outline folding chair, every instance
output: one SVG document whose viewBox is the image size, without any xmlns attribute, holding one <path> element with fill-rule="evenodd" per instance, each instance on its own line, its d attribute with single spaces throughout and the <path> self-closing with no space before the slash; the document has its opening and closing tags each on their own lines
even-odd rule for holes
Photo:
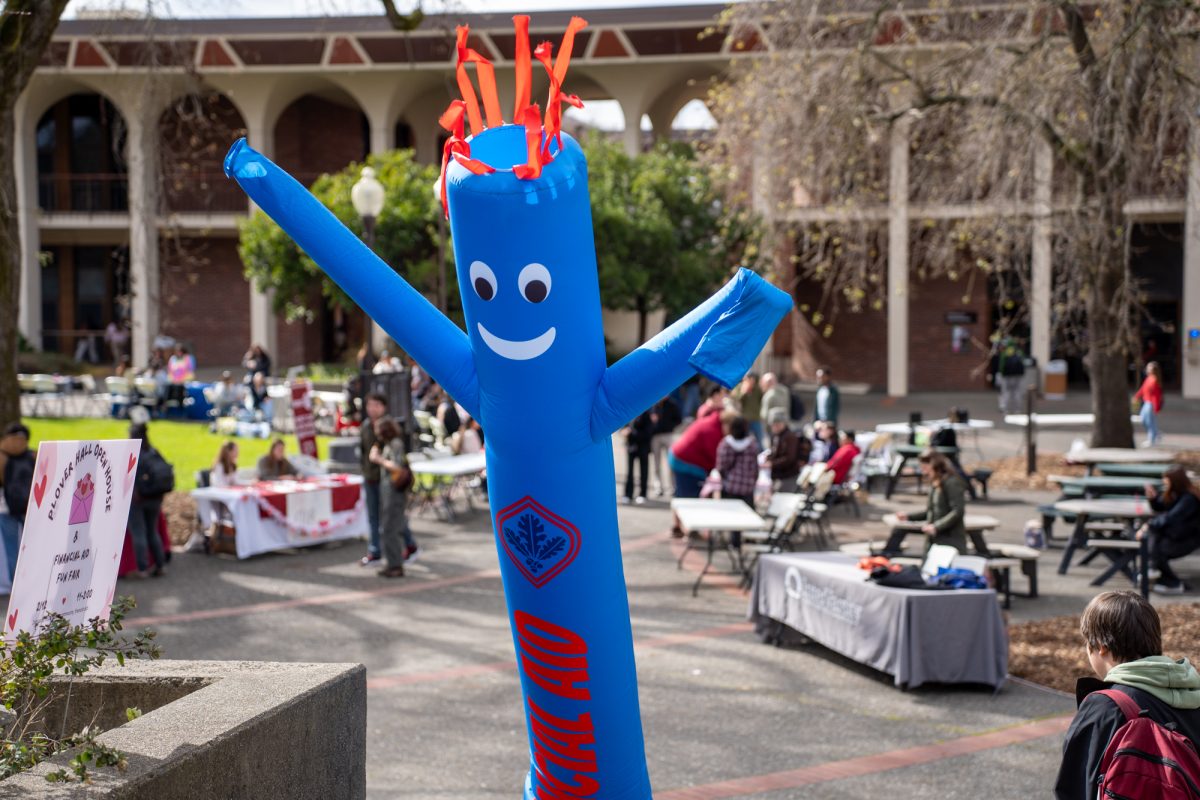
<svg viewBox="0 0 1200 800">
<path fill-rule="evenodd" d="M 813 485 L 811 492 L 806 497 L 806 501 L 798 512 L 801 530 L 807 531 L 817 548 L 822 550 L 829 549 L 834 538 L 832 531 L 827 525 L 827 518 L 829 507 L 826 501 L 833 485 L 834 473 L 823 470 Z"/>
<path fill-rule="evenodd" d="M 778 492 L 773 495 L 765 515 L 769 518 L 773 518 L 770 530 L 762 531 L 742 531 L 742 550 L 741 556 L 743 573 L 742 586 L 747 588 L 751 583 L 754 568 L 761 554 L 792 550 L 790 539 L 796 528 L 797 516 L 805 502 L 805 497 L 799 494 Z M 746 564 L 745 555 L 748 551 L 754 558 Z"/>
</svg>

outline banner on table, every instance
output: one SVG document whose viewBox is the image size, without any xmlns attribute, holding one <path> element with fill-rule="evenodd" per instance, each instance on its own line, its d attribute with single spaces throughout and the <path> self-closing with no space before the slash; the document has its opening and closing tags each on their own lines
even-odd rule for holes
<svg viewBox="0 0 1200 800">
<path fill-rule="evenodd" d="M 141 443 L 136 440 L 42 442 L 39 446 L 32 488 L 4 630 L 10 641 L 20 630 L 35 632 L 49 612 L 60 614 L 77 626 L 94 617 L 107 617 L 111 606 L 127 524 Z"/>
<path fill-rule="evenodd" d="M 319 458 L 316 437 L 315 419 L 313 414 L 312 385 L 309 380 L 301 380 L 291 383 L 291 403 L 295 430 L 300 452 L 315 459 Z"/>
</svg>

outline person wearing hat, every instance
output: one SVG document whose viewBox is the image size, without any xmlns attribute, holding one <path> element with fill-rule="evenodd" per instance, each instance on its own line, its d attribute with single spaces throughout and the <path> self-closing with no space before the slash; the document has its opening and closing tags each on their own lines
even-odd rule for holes
<svg viewBox="0 0 1200 800">
<path fill-rule="evenodd" d="M 765 464 L 770 468 L 772 483 L 776 489 L 785 488 L 793 491 L 795 481 L 803 464 L 807 463 L 811 444 L 807 439 L 799 437 L 790 429 L 787 410 L 780 408 L 774 408 L 769 411 L 767 420 L 771 431 L 770 447 Z M 793 486 L 786 486 L 790 480 Z"/>
</svg>

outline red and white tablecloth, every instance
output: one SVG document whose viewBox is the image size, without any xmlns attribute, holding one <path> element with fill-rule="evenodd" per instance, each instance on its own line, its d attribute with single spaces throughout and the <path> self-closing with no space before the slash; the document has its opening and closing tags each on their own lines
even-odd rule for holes
<svg viewBox="0 0 1200 800">
<path fill-rule="evenodd" d="M 240 559 L 264 552 L 312 545 L 328 541 L 365 537 L 369 532 L 360 476 L 330 475 L 303 479 L 262 482 L 249 486 L 194 489 L 191 494 L 196 501 L 201 519 L 207 524 L 220 516 L 227 507 L 235 531 L 237 554 Z"/>
</svg>

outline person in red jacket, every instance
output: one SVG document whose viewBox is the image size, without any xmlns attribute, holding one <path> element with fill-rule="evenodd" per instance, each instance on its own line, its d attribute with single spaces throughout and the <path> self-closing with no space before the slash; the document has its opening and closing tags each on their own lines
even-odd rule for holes
<svg viewBox="0 0 1200 800">
<path fill-rule="evenodd" d="M 699 497 L 702 486 L 708 474 L 716 465 L 718 447 L 724 435 L 722 424 L 723 413 L 710 413 L 705 416 L 699 417 L 687 428 L 671 447 L 668 456 L 668 462 L 673 474 L 675 487 L 675 498 L 694 498 Z"/>
<path fill-rule="evenodd" d="M 1145 378 L 1141 386 L 1135 394 L 1133 399 L 1142 401 L 1140 416 L 1146 430 L 1147 438 L 1144 444 L 1148 446 L 1154 446 L 1162 440 L 1157 424 L 1157 416 L 1161 411 L 1163 403 L 1162 380 L 1161 370 L 1157 362 L 1148 362 L 1145 368 Z"/>
<path fill-rule="evenodd" d="M 834 474 L 834 485 L 842 485 L 847 478 L 854 460 L 861 452 L 855 442 L 855 432 L 848 430 L 843 430 L 840 434 L 840 445 L 827 462 L 827 469 Z"/>
</svg>

